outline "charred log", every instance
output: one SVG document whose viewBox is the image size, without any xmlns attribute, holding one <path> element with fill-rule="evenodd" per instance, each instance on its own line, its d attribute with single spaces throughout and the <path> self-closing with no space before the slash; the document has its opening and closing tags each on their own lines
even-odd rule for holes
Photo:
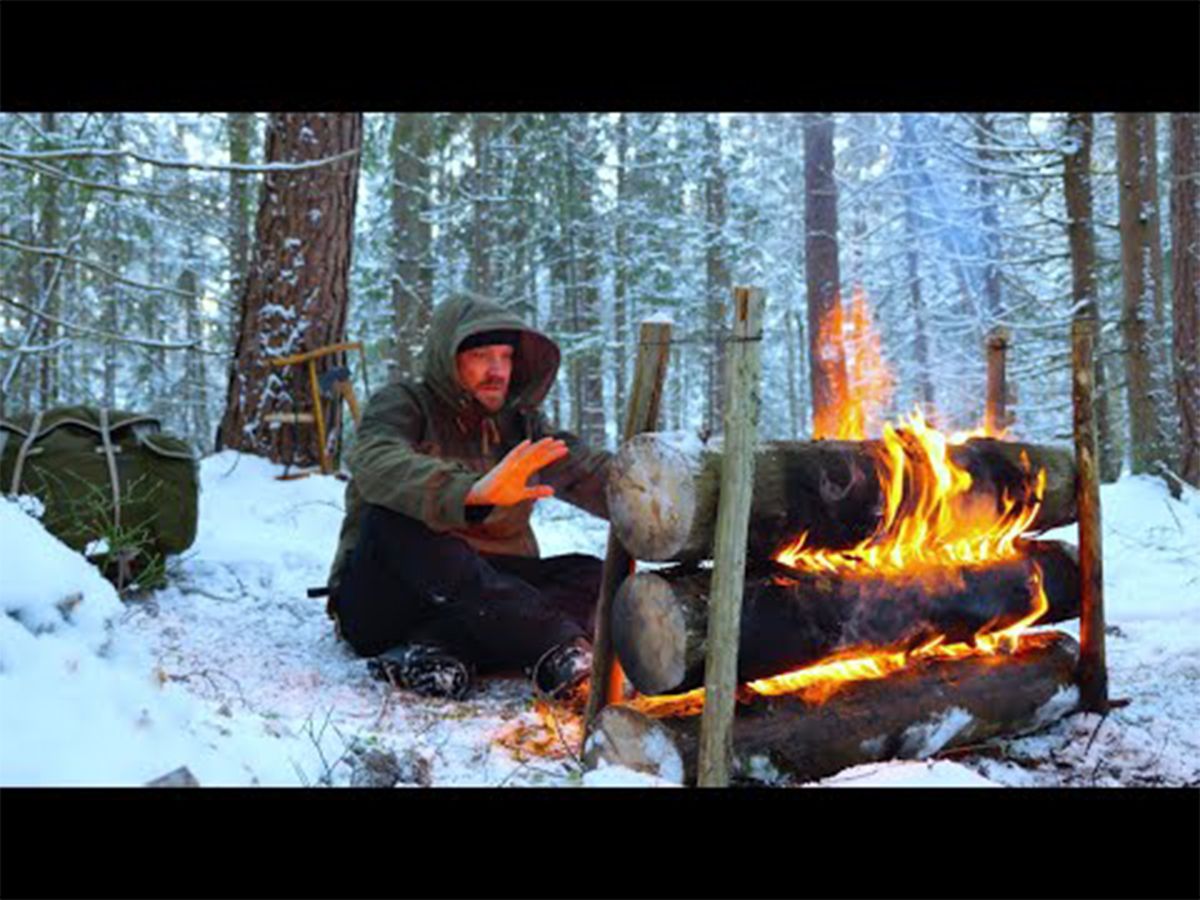
<svg viewBox="0 0 1200 900">
<path fill-rule="evenodd" d="M 839 651 L 864 646 L 912 649 L 942 633 L 948 643 L 968 641 L 983 628 L 1000 629 L 1023 618 L 1032 608 L 1030 581 L 1036 566 L 1040 568 L 1049 608 L 1038 624 L 1061 621 L 1079 616 L 1079 568 L 1073 547 L 1049 541 L 1027 543 L 1023 558 L 982 567 L 962 567 L 919 577 L 836 577 L 795 572 L 781 568 L 748 574 L 742 606 L 738 658 L 738 681 L 745 682 L 806 666 Z M 619 589 L 611 618 L 614 646 L 626 675 L 639 692 L 646 694 L 678 693 L 703 685 L 711 572 L 678 567 L 667 571 L 635 573 Z"/>
<path fill-rule="evenodd" d="M 808 531 L 811 545 L 829 548 L 847 548 L 869 537 L 879 524 L 883 502 L 879 478 L 881 441 L 766 442 L 756 451 L 748 552 L 749 559 L 766 559 L 799 533 Z M 609 467 L 608 502 L 613 529 L 633 557 L 647 561 L 695 560 L 711 558 L 719 488 L 721 453 L 687 446 L 665 433 L 643 434 L 624 444 Z M 1070 449 L 981 438 L 950 447 L 949 457 L 973 476 L 970 498 L 993 496 L 999 509 L 1003 495 L 1020 496 L 1029 477 L 1021 456 L 1027 458 L 1033 472 L 1046 469 L 1046 486 L 1042 506 L 1031 528 L 1038 531 L 1075 522 L 1075 463 Z"/>
<path fill-rule="evenodd" d="M 1017 734 L 1046 726 L 1075 710 L 1079 696 L 1073 681 L 1079 647 L 1071 637 L 1056 632 L 1023 636 L 1019 652 L 1009 655 L 948 660 L 924 660 L 882 679 L 847 683 L 824 702 L 809 701 L 798 695 L 759 697 L 738 708 L 733 727 L 734 763 L 744 779 L 763 758 L 773 767 L 803 782 L 823 778 L 850 766 L 893 759 L 923 759 L 952 748 L 974 744 L 1000 735 Z M 684 781 L 693 783 L 696 777 L 700 715 L 656 718 L 619 705 L 602 711 L 594 733 L 604 737 L 585 746 L 584 762 L 590 767 L 634 761 L 638 768 L 665 777 L 677 771 L 676 754 L 683 759 Z"/>
</svg>

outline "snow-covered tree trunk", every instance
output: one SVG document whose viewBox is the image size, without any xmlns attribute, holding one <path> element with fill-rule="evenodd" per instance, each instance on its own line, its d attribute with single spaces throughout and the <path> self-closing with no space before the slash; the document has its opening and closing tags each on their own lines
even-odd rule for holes
<svg viewBox="0 0 1200 900">
<path fill-rule="evenodd" d="M 705 212 L 704 246 L 705 260 L 706 316 L 709 333 L 712 337 L 707 360 L 706 384 L 705 427 L 710 433 L 722 430 L 723 406 L 725 383 L 725 344 L 715 336 L 727 329 L 728 310 L 731 303 L 731 280 L 725 234 L 727 211 L 727 180 L 722 160 L 722 146 L 719 122 L 715 114 L 707 114 L 704 119 L 703 179 Z"/>
<path fill-rule="evenodd" d="M 269 359 L 315 349 L 343 340 L 348 299 L 348 282 L 359 159 L 357 154 L 333 163 L 301 170 L 278 170 L 267 173 L 257 219 L 253 257 L 243 298 L 225 410 L 217 445 L 265 456 L 277 462 L 293 460 L 300 465 L 314 465 L 320 457 L 314 428 L 270 427 L 262 418 L 268 413 L 311 408 L 308 374 L 302 367 L 278 368 L 270 366 Z M 362 147 L 362 114 L 273 113 L 267 125 L 266 163 L 295 163 L 331 157 Z M 333 364 L 328 357 L 318 363 L 318 370 Z"/>
<path fill-rule="evenodd" d="M 837 191 L 834 175 L 834 124 L 832 114 L 807 114 L 804 120 L 805 186 L 805 248 L 811 390 L 813 409 L 813 436 L 817 438 L 835 435 L 840 402 L 846 398 L 847 380 L 846 361 L 841 343 L 824 340 L 822 324 L 832 314 L 835 320 L 841 321 L 836 311 L 841 305 L 838 247 Z"/>
<path fill-rule="evenodd" d="M 402 377 L 414 377 L 420 348 L 424 343 L 432 313 L 434 271 L 431 258 L 431 224 L 428 217 L 431 190 L 429 161 L 432 133 L 429 115 L 399 113 L 394 116 L 391 149 L 391 184 L 390 207 L 392 227 L 393 251 L 391 270 L 391 291 L 398 372 Z"/>
<path fill-rule="evenodd" d="M 230 171 L 228 180 L 229 200 L 228 237 L 230 280 L 230 296 L 236 299 L 243 295 L 249 263 L 250 245 L 251 204 L 250 193 L 253 176 L 242 172 Z M 254 126 L 254 115 L 250 113 L 231 113 L 227 115 L 228 147 L 231 164 L 244 165 L 250 163 Z"/>
<path fill-rule="evenodd" d="M 59 240 L 59 205 L 58 201 L 59 181 L 57 177 L 42 175 L 39 179 L 39 202 L 38 245 L 43 248 L 57 248 Z M 61 314 L 58 270 L 64 265 L 62 261 L 48 255 L 42 258 L 38 270 L 38 289 L 43 301 L 43 308 L 47 316 L 58 318 Z M 56 350 L 40 353 L 38 368 L 38 394 L 40 407 L 45 410 L 57 404 L 59 392 L 59 355 Z M 42 343 L 51 344 L 58 338 L 59 329 L 51 318 L 43 320 L 39 336 Z M 47 135 L 54 135 L 57 129 L 56 113 L 42 113 L 40 126 Z"/>
<path fill-rule="evenodd" d="M 983 112 L 974 115 L 975 138 L 978 142 L 977 157 L 979 168 L 977 181 L 979 193 L 981 235 L 984 249 L 983 272 L 984 315 L 987 325 L 1000 319 L 1003 313 L 1003 303 L 1001 283 L 999 213 L 996 193 L 995 176 L 991 170 L 995 159 L 992 144 L 995 140 L 992 130 L 993 119 Z"/>
<path fill-rule="evenodd" d="M 930 366 L 927 320 L 922 293 L 920 270 L 920 245 L 916 201 L 916 191 L 919 180 L 914 168 L 921 163 L 916 137 L 915 116 L 906 114 L 901 117 L 901 142 L 898 156 L 902 173 L 906 276 L 909 290 L 910 308 L 914 332 L 913 347 L 920 402 L 928 413 L 933 410 L 935 398 Z"/>
<path fill-rule="evenodd" d="M 1123 288 L 1123 314 L 1122 325 L 1131 438 L 1131 468 L 1134 473 L 1152 472 L 1165 458 L 1162 406 L 1156 384 L 1155 359 L 1155 311 L 1161 308 L 1161 246 L 1156 253 L 1155 246 L 1159 242 L 1154 131 L 1153 115 L 1123 113 L 1117 115 L 1118 176 L 1120 185 L 1119 207 Z"/>
<path fill-rule="evenodd" d="M 474 157 L 474 166 L 468 183 L 473 217 L 470 246 L 470 285 L 472 290 L 490 297 L 495 289 L 493 266 L 493 231 L 495 176 L 495 154 L 492 141 L 500 123 L 500 116 L 482 113 L 471 116 L 471 139 Z"/>
<path fill-rule="evenodd" d="M 615 380 L 615 403 L 618 417 L 622 416 L 625 408 L 626 358 L 626 347 L 628 327 L 627 300 L 629 277 L 629 228 L 627 220 L 626 205 L 629 198 L 629 176 L 627 170 L 627 161 L 629 150 L 629 126 L 627 113 L 619 113 L 616 127 L 616 207 L 615 211 L 613 276 L 614 280 L 613 294 L 614 338 L 612 344 L 614 350 Z"/>
<path fill-rule="evenodd" d="M 1197 183 L 1200 173 L 1200 115 L 1176 113 L 1171 115 L 1172 155 L 1171 220 L 1173 343 L 1173 370 L 1180 436 L 1179 474 L 1192 485 L 1200 487 L 1200 221 L 1200 188 Z"/>
<path fill-rule="evenodd" d="M 1068 237 L 1070 248 L 1072 272 L 1072 298 L 1074 306 L 1086 314 L 1094 346 L 1099 349 L 1101 329 L 1099 320 L 1090 169 L 1093 132 L 1093 117 L 1091 113 L 1070 113 L 1067 122 L 1067 145 L 1063 156 L 1064 194 L 1068 217 Z M 1100 472 L 1102 480 L 1109 482 L 1116 480 L 1120 471 L 1120 460 L 1113 446 L 1103 365 L 1097 360 L 1094 373 L 1094 400 Z"/>
</svg>

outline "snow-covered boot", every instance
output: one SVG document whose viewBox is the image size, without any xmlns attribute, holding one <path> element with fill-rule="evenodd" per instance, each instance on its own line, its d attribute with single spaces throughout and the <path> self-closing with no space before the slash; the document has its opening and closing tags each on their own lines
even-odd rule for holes
<svg viewBox="0 0 1200 900">
<path fill-rule="evenodd" d="M 435 644 L 414 643 L 395 647 L 369 660 L 368 667 L 371 674 L 398 687 L 427 696 L 454 699 L 462 699 L 467 693 L 471 685 L 473 673 L 471 666 Z"/>
<path fill-rule="evenodd" d="M 565 699 L 590 676 L 592 664 L 592 646 L 585 638 L 577 638 L 548 650 L 533 667 L 532 677 L 536 691 L 552 699 Z"/>
</svg>

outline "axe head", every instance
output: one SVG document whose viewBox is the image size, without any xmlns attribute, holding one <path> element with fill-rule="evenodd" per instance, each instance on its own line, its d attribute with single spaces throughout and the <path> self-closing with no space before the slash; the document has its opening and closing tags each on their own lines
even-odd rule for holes
<svg viewBox="0 0 1200 900">
<path fill-rule="evenodd" d="M 348 382 L 350 379 L 350 372 L 347 366 L 336 366 L 327 370 L 318 376 L 318 384 L 321 395 L 328 397 L 331 393 L 336 385 L 342 382 Z"/>
</svg>

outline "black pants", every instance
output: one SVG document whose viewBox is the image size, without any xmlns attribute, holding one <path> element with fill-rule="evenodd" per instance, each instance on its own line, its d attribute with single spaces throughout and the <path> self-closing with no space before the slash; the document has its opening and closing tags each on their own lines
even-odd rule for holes
<svg viewBox="0 0 1200 900">
<path fill-rule="evenodd" d="M 369 503 L 364 510 L 359 538 L 340 583 L 334 606 L 343 636 L 360 656 L 374 656 L 404 642 L 435 643 L 484 672 L 518 668 L 534 664 L 547 650 L 572 638 L 592 636 L 594 611 L 601 578 L 602 560 L 579 553 L 546 558 L 481 555 L 459 537 L 433 532 L 420 521 Z"/>
</svg>

